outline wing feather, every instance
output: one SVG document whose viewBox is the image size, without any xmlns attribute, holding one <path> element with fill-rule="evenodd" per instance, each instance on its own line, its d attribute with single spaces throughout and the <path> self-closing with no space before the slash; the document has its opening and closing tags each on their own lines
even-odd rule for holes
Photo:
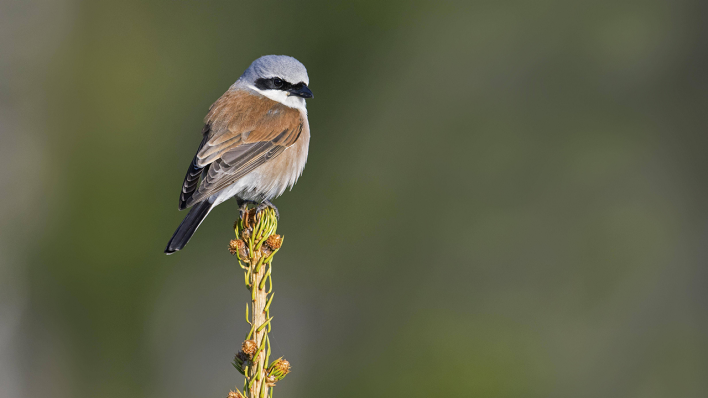
<svg viewBox="0 0 708 398">
<path fill-rule="evenodd" d="M 178 209 L 183 210 L 187 208 L 187 204 L 195 191 L 199 182 L 199 179 L 203 172 L 204 167 L 197 166 L 198 160 L 196 154 L 192 162 L 191 162 L 185 177 L 181 191 Z M 208 124 L 203 127 L 202 133 L 204 136 L 198 150 L 198 153 L 204 146 L 207 141 L 209 126 Z"/>
<path fill-rule="evenodd" d="M 196 187 L 197 178 L 191 177 L 189 181 L 191 191 L 185 202 L 187 207 L 191 206 L 218 192 L 279 155 L 296 142 L 302 132 L 303 122 L 301 112 L 255 93 L 240 90 L 227 92 L 211 107 L 205 121 L 210 128 L 206 133 L 193 162 L 193 167 L 199 168 L 202 182 Z M 201 172 L 207 165 L 208 169 Z"/>
</svg>

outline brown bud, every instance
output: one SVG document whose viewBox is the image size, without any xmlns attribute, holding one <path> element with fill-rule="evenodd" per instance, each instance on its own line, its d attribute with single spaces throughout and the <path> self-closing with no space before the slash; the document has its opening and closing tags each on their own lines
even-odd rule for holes
<svg viewBox="0 0 708 398">
<path fill-rule="evenodd" d="M 241 238 L 245 241 L 249 240 L 251 236 L 251 231 L 248 229 L 244 229 L 241 234 Z"/>
<path fill-rule="evenodd" d="M 289 373 L 291 369 L 290 364 L 287 360 L 281 360 L 276 362 L 275 367 L 277 369 L 284 375 L 288 374 Z"/>
<path fill-rule="evenodd" d="M 266 242 L 264 243 L 274 250 L 278 249 L 281 247 L 282 243 L 282 237 L 279 235 L 275 234 L 270 236 L 266 239 Z"/>
<path fill-rule="evenodd" d="M 231 240 L 229 246 L 229 251 L 232 255 L 237 254 L 240 260 L 246 261 L 248 258 L 248 251 L 246 248 L 246 243 L 242 240 L 238 239 L 236 240 Z"/>
<path fill-rule="evenodd" d="M 269 366 L 267 370 L 267 376 L 274 376 L 276 380 L 281 380 L 291 371 L 290 363 L 286 360 L 281 357 L 272 362 Z"/>
<path fill-rule="evenodd" d="M 235 391 L 230 391 L 227 397 L 228 398 L 244 398 L 244 396 L 237 390 Z"/>
<path fill-rule="evenodd" d="M 257 350 L 258 346 L 254 340 L 245 340 L 242 345 L 242 349 L 243 353 L 247 355 L 250 359 Z"/>
<path fill-rule="evenodd" d="M 241 240 L 237 240 L 231 240 L 229 244 L 229 252 L 233 255 L 239 252 L 239 250 L 245 247 L 245 243 Z"/>
<path fill-rule="evenodd" d="M 274 251 L 265 244 L 264 243 L 261 247 L 261 252 L 263 257 L 267 257 Z"/>
<path fill-rule="evenodd" d="M 266 377 L 266 382 L 269 387 L 273 387 L 277 384 L 275 383 L 279 380 L 274 376 L 270 375 Z"/>
</svg>

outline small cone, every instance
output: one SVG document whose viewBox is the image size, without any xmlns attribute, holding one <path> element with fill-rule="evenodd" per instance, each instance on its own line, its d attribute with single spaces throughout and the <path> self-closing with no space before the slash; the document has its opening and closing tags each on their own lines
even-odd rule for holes
<svg viewBox="0 0 708 398">
<path fill-rule="evenodd" d="M 258 347 L 255 341 L 253 340 L 247 340 L 243 342 L 242 347 L 242 352 L 248 356 L 250 358 L 252 358 L 256 351 L 257 351 Z"/>
<path fill-rule="evenodd" d="M 282 244 L 282 237 L 279 235 L 276 234 L 269 236 L 266 241 L 265 244 L 271 248 L 271 249 L 276 250 L 280 248 Z"/>
</svg>

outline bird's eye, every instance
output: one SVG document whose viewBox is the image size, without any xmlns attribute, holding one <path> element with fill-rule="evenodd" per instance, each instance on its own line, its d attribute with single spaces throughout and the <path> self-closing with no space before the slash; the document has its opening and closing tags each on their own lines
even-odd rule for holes
<svg viewBox="0 0 708 398">
<path fill-rule="evenodd" d="M 275 88 L 281 88 L 283 86 L 283 82 L 282 80 L 278 78 L 274 78 L 273 80 L 273 84 Z"/>
</svg>

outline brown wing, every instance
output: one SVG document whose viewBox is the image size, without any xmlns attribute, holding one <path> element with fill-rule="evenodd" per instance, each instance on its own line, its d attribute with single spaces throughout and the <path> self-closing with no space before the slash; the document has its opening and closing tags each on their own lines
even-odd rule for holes
<svg viewBox="0 0 708 398">
<path fill-rule="evenodd" d="M 187 207 L 199 202 L 225 188 L 263 164 L 276 157 L 296 142 L 302 132 L 303 122 L 300 111 L 286 106 L 258 94 L 238 90 L 227 92 L 212 106 L 205 120 L 206 126 L 204 140 L 193 162 L 194 168 L 204 168 L 201 184 L 186 201 Z"/>
</svg>

